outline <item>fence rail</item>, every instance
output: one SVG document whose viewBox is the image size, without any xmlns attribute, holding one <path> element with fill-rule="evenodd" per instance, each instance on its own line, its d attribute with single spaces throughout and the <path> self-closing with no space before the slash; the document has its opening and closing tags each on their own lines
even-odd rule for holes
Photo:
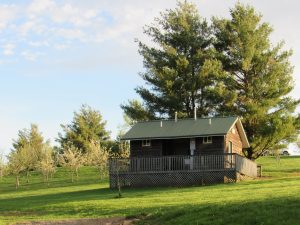
<svg viewBox="0 0 300 225">
<path fill-rule="evenodd" d="M 111 158 L 109 162 L 110 188 L 116 188 L 118 183 L 122 186 L 134 187 L 155 186 L 175 186 L 198 185 L 228 182 L 236 182 L 239 175 L 244 175 L 256 177 L 257 175 L 257 167 L 255 163 L 236 154 L 219 154 L 219 155 L 175 156 L 149 157 L 116 158 Z"/>
<path fill-rule="evenodd" d="M 146 157 L 118 158 L 113 158 L 109 160 L 109 172 L 114 173 L 118 172 L 119 173 L 126 172 L 133 173 L 156 172 L 181 171 L 214 170 L 235 169 L 236 154 L 222 154 L 218 155 L 210 155 L 188 156 L 189 155 L 181 156 L 173 156 L 151 157 Z"/>
<path fill-rule="evenodd" d="M 236 171 L 240 173 L 241 174 L 251 177 L 257 177 L 258 173 L 257 164 L 254 162 L 250 160 L 239 155 L 236 155 Z"/>
</svg>

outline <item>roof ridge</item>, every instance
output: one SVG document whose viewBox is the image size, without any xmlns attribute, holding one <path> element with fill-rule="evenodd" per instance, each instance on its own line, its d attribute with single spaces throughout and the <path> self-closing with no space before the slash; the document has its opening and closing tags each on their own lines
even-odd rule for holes
<svg viewBox="0 0 300 225">
<path fill-rule="evenodd" d="M 143 121 L 139 121 L 135 122 L 135 124 L 140 123 L 156 122 L 160 122 L 163 121 L 168 122 L 175 121 L 175 119 L 167 119 L 161 118 L 163 119 L 151 120 Z M 239 116 L 217 116 L 213 117 L 202 117 L 195 119 L 197 120 L 210 119 L 225 118 L 239 118 Z M 179 118 L 181 119 L 177 119 L 177 121 L 192 120 L 196 120 L 193 118 Z"/>
</svg>

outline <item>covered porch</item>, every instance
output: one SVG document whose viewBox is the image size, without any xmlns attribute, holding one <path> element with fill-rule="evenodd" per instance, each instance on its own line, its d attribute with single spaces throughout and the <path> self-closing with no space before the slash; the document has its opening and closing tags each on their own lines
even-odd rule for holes
<svg viewBox="0 0 300 225">
<path fill-rule="evenodd" d="M 142 157 L 175 156 L 189 156 L 211 154 L 221 154 L 225 153 L 225 141 L 224 136 L 204 136 L 202 137 L 178 138 L 151 139 L 135 140 L 130 140 L 130 152 L 131 157 Z M 207 139 L 211 142 L 206 143 Z"/>
<path fill-rule="evenodd" d="M 120 186 L 127 187 L 172 186 L 206 185 L 208 184 L 221 183 L 235 182 L 244 177 L 257 177 L 257 164 L 237 154 L 232 153 L 230 154 L 221 154 L 199 155 L 192 156 L 186 155 L 161 156 L 155 157 L 134 157 L 121 159 L 114 158 L 109 160 L 110 188 L 116 188 L 119 182 Z"/>
</svg>

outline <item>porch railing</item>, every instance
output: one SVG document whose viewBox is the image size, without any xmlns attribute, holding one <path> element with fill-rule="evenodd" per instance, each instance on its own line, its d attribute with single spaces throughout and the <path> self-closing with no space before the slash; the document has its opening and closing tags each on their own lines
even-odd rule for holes
<svg viewBox="0 0 300 225">
<path fill-rule="evenodd" d="M 257 177 L 258 175 L 257 164 L 254 162 L 248 159 L 237 154 L 236 157 L 235 164 L 236 162 L 236 171 L 237 171 L 242 174 L 245 175 L 252 177 Z"/>
<path fill-rule="evenodd" d="M 170 156 L 150 157 L 146 157 L 118 158 L 111 158 L 109 161 L 109 171 L 111 174 L 118 173 L 142 173 L 178 171 L 202 171 L 217 170 L 232 169 L 236 169 L 236 154 L 220 154 L 218 155 L 204 155 L 190 156 L 186 155 L 182 156 Z M 240 160 L 238 165 L 244 165 Z"/>
</svg>

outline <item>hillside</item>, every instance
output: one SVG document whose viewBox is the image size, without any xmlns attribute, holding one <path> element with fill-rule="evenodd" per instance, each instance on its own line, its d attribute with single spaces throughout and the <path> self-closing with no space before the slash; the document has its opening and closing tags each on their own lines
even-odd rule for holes
<svg viewBox="0 0 300 225">
<path fill-rule="evenodd" d="M 21 180 L 21 187 L 17 192 L 14 188 L 13 177 L 5 178 L 0 182 L 0 224 L 8 224 L 23 221 L 50 220 L 77 218 L 119 217 L 120 216 L 141 218 L 139 224 L 193 224 L 197 225 L 206 224 L 238 224 L 249 225 L 257 224 L 272 225 L 276 224 L 287 225 L 299 224 L 300 218 L 299 210 L 300 206 L 300 157 L 286 157 L 277 162 L 273 157 L 265 157 L 258 160 L 263 166 L 264 179 L 242 182 L 234 184 L 226 184 L 200 187 L 178 188 L 134 189 L 127 189 L 123 191 L 124 198 L 116 198 L 117 192 L 109 189 L 107 180 L 100 182 L 96 170 L 88 167 L 81 169 L 78 181 L 72 184 L 66 170 L 59 169 L 48 186 L 42 182 L 40 175 L 33 173 L 30 178 L 30 184 L 26 184 L 24 179 Z"/>
</svg>

